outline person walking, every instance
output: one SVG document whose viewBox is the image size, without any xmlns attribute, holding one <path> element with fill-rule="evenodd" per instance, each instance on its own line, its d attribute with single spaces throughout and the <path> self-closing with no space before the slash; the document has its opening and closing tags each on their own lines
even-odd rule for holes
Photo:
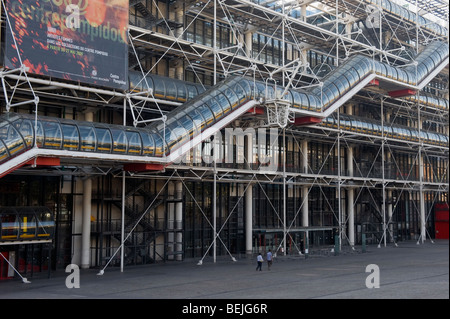
<svg viewBox="0 0 450 319">
<path fill-rule="evenodd" d="M 262 271 L 262 265 L 263 261 L 264 261 L 262 256 L 260 252 L 259 255 L 257 257 L 257 265 L 256 272 L 259 268 L 259 271 Z"/>
<path fill-rule="evenodd" d="M 268 270 L 271 270 L 271 268 L 273 260 L 273 256 L 271 251 L 270 248 L 268 252 L 267 253 L 267 257 L 266 255 L 268 266 Z"/>
</svg>

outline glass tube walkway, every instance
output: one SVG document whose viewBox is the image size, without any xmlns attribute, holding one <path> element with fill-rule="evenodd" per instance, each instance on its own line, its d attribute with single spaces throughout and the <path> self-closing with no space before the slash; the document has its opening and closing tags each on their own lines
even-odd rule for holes
<svg viewBox="0 0 450 319">
<path fill-rule="evenodd" d="M 0 116 L 0 177 L 17 168 L 36 156 L 73 157 L 112 160 L 125 163 L 139 160 L 143 162 L 169 164 L 205 139 L 209 137 L 255 106 L 260 104 L 266 99 L 275 97 L 285 89 L 242 77 L 230 77 L 205 91 L 201 87 L 176 80 L 150 75 L 145 84 L 132 74 L 129 79 L 133 89 L 138 90 L 148 86 L 162 99 L 181 101 L 186 100 L 187 102 L 168 113 L 166 122 L 155 122 L 144 128 L 138 128 L 38 116 L 36 121 L 33 115 L 9 113 Z M 437 41 L 429 45 L 417 57 L 414 64 L 402 68 L 375 61 L 363 56 L 353 56 L 323 79 L 323 87 L 316 87 L 305 90 L 287 90 L 282 99 L 290 103 L 290 110 L 300 113 L 305 112 L 325 118 L 322 125 L 333 127 L 337 125 L 331 114 L 341 105 L 374 78 L 386 79 L 410 87 L 425 85 L 437 70 L 448 63 L 449 47 L 444 43 Z M 444 147 L 448 147 L 448 137 L 441 134 L 426 132 L 404 127 L 381 126 L 381 124 L 354 118 L 350 116 L 341 116 L 343 123 L 351 131 L 363 132 L 380 136 L 384 131 L 388 137 L 400 140 L 417 142 Z M 428 95 L 420 95 L 419 100 L 426 99 L 426 103 L 448 111 L 448 100 L 433 98 Z"/>
</svg>

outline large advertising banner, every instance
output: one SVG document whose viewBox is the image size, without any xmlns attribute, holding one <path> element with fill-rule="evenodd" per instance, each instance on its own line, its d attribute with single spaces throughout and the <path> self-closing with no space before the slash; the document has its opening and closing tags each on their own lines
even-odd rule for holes
<svg viewBox="0 0 450 319">
<path fill-rule="evenodd" d="M 28 68 L 28 72 L 43 75 L 90 84 L 119 89 L 127 89 L 128 59 L 128 24 L 129 0 L 8 0 L 6 7 L 13 34 L 6 23 L 5 60 L 5 66 L 11 69 L 20 68 L 20 58 L 23 64 Z"/>
</svg>

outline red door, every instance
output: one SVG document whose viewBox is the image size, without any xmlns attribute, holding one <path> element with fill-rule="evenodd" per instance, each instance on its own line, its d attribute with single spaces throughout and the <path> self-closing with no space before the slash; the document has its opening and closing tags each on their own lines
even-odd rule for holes
<svg viewBox="0 0 450 319">
<path fill-rule="evenodd" d="M 435 238 L 438 239 L 449 239 L 449 207 L 448 203 L 438 203 L 436 204 L 435 205 Z"/>
</svg>

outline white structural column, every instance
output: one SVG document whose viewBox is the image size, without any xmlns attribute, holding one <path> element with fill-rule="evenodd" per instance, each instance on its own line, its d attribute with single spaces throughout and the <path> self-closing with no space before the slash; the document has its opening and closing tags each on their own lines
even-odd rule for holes
<svg viewBox="0 0 450 319">
<path fill-rule="evenodd" d="M 302 186 L 301 190 L 302 202 L 302 226 L 305 227 L 309 227 L 309 200 L 308 196 L 309 190 L 307 186 Z M 303 139 L 301 143 L 302 161 L 303 173 L 308 173 L 308 141 Z M 304 233 L 306 234 L 305 243 L 308 243 L 309 236 L 309 232 L 307 231 Z"/>
<path fill-rule="evenodd" d="M 252 49 L 253 37 L 253 33 L 250 31 L 246 31 L 244 35 L 245 43 L 245 51 L 248 58 L 252 58 Z"/>
<path fill-rule="evenodd" d="M 90 260 L 91 222 L 91 211 L 92 189 L 92 181 L 89 177 L 83 181 L 83 202 L 82 209 L 83 207 L 82 222 L 82 229 L 81 238 L 82 236 L 81 245 L 81 260 L 80 265 L 82 269 L 86 269 L 90 267 Z M 93 122 L 93 112 L 85 112 L 85 121 Z"/>
<path fill-rule="evenodd" d="M 419 157 L 418 155 L 419 163 L 419 171 L 420 185 L 419 189 L 420 203 L 420 226 L 421 236 L 420 234 L 421 243 L 424 243 L 426 239 L 426 222 L 425 203 L 424 192 L 423 187 L 424 189 L 424 164 L 422 144 L 419 147 Z M 418 121 L 419 137 L 422 130 L 422 121 L 420 115 L 420 107 L 418 105 Z"/>
<path fill-rule="evenodd" d="M 252 254 L 253 250 L 252 248 L 253 243 L 252 238 L 253 240 L 253 184 L 251 183 L 249 184 L 245 192 L 245 249 L 247 255 Z M 253 157 L 253 141 L 251 137 L 247 135 L 246 142 L 246 156 L 248 167 L 248 169 L 252 169 Z"/>
<path fill-rule="evenodd" d="M 176 236 L 176 245 L 175 250 L 177 251 L 176 260 L 182 260 L 182 254 L 179 253 L 183 251 L 183 236 L 182 232 L 183 224 L 183 204 L 182 200 L 183 184 L 181 181 L 175 182 L 175 199 L 177 200 L 175 204 L 175 227 L 177 231 Z"/>
<path fill-rule="evenodd" d="M 348 224 L 348 237 L 350 246 L 354 247 L 355 243 L 355 239 L 354 206 L 354 197 L 355 189 L 352 187 L 347 187 L 347 202 Z M 347 172 L 348 176 L 353 177 L 354 175 L 353 165 L 354 155 L 353 153 L 354 149 L 352 145 L 349 145 L 347 149 Z M 353 112 L 353 105 L 349 105 L 347 108 L 346 113 L 352 116 Z"/>
<path fill-rule="evenodd" d="M 388 220 L 389 238 L 391 238 L 392 241 L 393 239 L 393 226 L 392 222 L 393 210 L 393 195 L 392 190 L 387 190 L 387 204 Z"/>
<path fill-rule="evenodd" d="M 246 254 L 252 254 L 253 249 L 252 249 L 253 227 L 253 185 L 249 185 L 247 188 L 245 195 L 245 244 Z"/>
<path fill-rule="evenodd" d="M 167 241 L 166 246 L 167 244 L 168 258 L 169 260 L 173 260 L 174 256 L 175 248 L 175 227 L 176 229 L 175 222 L 175 200 L 174 202 L 175 196 L 175 187 L 173 182 L 169 182 L 167 186 L 168 198 L 167 209 L 166 213 L 167 223 L 167 231 L 168 229 L 167 237 Z"/>
<path fill-rule="evenodd" d="M 184 73 L 183 60 L 180 59 L 175 62 L 175 75 L 176 79 L 183 80 L 184 80 Z M 179 23 L 183 24 L 184 22 L 184 17 L 183 2 L 179 2 L 179 5 L 175 7 L 175 19 L 177 23 Z M 183 33 L 184 28 L 178 28 L 176 29 L 175 30 L 175 37 L 177 38 L 181 38 Z"/>
</svg>

